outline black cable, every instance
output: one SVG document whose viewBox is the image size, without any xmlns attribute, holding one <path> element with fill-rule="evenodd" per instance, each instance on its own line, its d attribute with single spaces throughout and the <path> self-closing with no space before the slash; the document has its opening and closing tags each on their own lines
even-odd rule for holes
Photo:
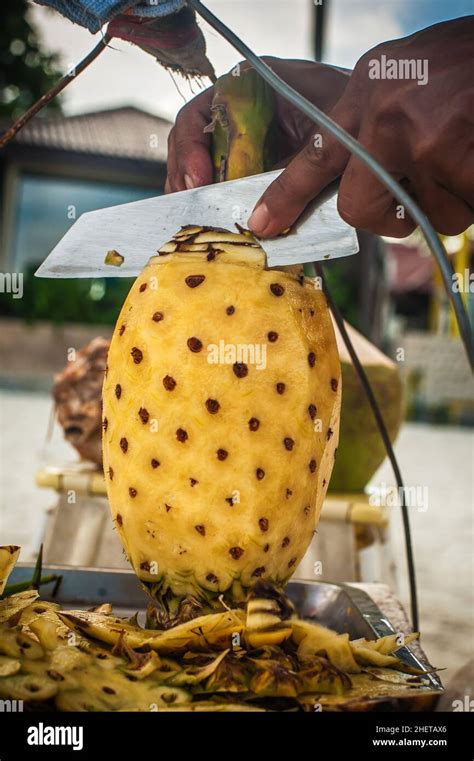
<svg viewBox="0 0 474 761">
<path fill-rule="evenodd" d="M 451 285 L 452 271 L 440 240 L 428 220 L 411 198 L 398 184 L 359 143 L 316 107 L 291 88 L 262 61 L 225 25 L 197 0 L 188 0 L 188 4 L 198 13 L 247 59 L 266 81 L 284 97 L 292 102 L 313 120 L 322 124 L 353 153 L 359 156 L 401 203 L 405 205 L 413 218 L 417 221 L 425 236 L 426 240 L 440 267 L 448 294 L 450 295 L 458 324 L 471 365 L 474 360 L 470 326 L 459 294 L 454 294 Z M 371 407 L 393 469 L 401 500 L 401 506 L 404 531 L 409 581 L 412 623 L 414 630 L 418 630 L 419 623 L 415 569 L 409 519 L 402 477 L 382 415 L 366 374 L 347 333 L 342 317 L 324 283 L 325 291 L 333 314 Z M 324 284 L 322 269 L 318 266 Z"/>
<path fill-rule="evenodd" d="M 394 474 L 400 498 L 402 517 L 404 529 L 410 596 L 412 625 L 414 631 L 418 631 L 419 621 L 415 567 L 411 534 L 404 484 L 399 467 L 385 423 L 384 419 L 363 366 L 358 357 L 347 331 L 341 314 L 330 293 L 320 264 L 305 265 L 305 269 L 311 275 L 310 269 L 315 269 L 317 275 L 321 278 L 322 286 L 334 318 L 365 392 L 385 446 Z"/>
<path fill-rule="evenodd" d="M 426 216 L 403 187 L 362 147 L 360 143 L 322 111 L 286 83 L 265 63 L 230 29 L 198 0 L 187 0 L 188 4 L 234 47 L 240 52 L 271 87 L 302 111 L 313 121 L 323 126 L 352 153 L 356 155 L 376 176 L 380 181 L 405 208 L 423 232 L 425 239 L 439 266 L 446 290 L 454 311 L 459 330 L 471 368 L 474 368 L 474 347 L 471 328 L 460 294 L 453 290 L 453 271 L 443 246 L 436 232 Z"/>
</svg>

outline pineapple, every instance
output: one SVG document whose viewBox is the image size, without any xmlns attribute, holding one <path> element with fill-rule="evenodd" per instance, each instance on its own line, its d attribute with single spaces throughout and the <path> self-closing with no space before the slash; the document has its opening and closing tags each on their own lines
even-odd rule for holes
<svg viewBox="0 0 474 761">
<path fill-rule="evenodd" d="M 206 604 L 222 594 L 232 601 L 244 599 L 247 589 L 262 578 L 282 587 L 294 572 L 312 538 L 331 475 L 337 445 L 341 395 L 340 363 L 326 298 L 304 274 L 267 268 L 263 250 L 249 233 L 186 226 L 154 256 L 133 285 L 120 314 L 111 344 L 104 386 L 103 453 L 108 495 L 113 518 L 127 555 L 140 580 L 167 609 L 175 612 L 182 599 L 191 596 Z"/>
</svg>

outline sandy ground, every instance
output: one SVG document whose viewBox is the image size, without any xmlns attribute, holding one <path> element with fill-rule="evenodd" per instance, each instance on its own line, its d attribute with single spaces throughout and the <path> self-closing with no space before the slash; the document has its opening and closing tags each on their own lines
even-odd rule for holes
<svg viewBox="0 0 474 761">
<path fill-rule="evenodd" d="M 406 485 L 418 488 L 422 503 L 409 509 L 416 556 L 423 647 L 434 665 L 448 669 L 443 675 L 444 682 L 473 655 L 473 600 L 474 574 L 473 509 L 474 505 L 473 472 L 474 437 L 471 431 L 453 428 L 405 424 L 396 446 Z M 51 403 L 48 395 L 2 390 L 0 394 L 1 451 L 0 456 L 0 491 L 2 498 L 0 513 L 0 543 L 15 543 L 23 546 L 22 560 L 32 559 L 41 539 L 47 508 L 54 503 L 54 492 L 35 487 L 35 472 L 46 464 L 62 464 L 76 460 L 74 453 L 62 439 L 61 432 L 56 428 L 50 440 L 46 442 Z M 408 600 L 402 530 L 398 508 L 393 508 L 391 527 L 391 544 L 398 577 L 398 595 L 405 605 Z M 394 483 L 389 464 L 384 464 L 372 482 L 377 485 Z"/>
</svg>

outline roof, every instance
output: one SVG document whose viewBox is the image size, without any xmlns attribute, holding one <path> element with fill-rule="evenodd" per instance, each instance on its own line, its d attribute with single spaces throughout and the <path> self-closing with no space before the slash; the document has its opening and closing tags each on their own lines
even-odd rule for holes
<svg viewBox="0 0 474 761">
<path fill-rule="evenodd" d="M 56 115 L 34 118 L 17 134 L 11 145 L 51 149 L 98 156 L 144 160 L 152 162 L 161 161 L 165 162 L 167 155 L 167 138 L 172 124 L 166 120 L 133 107 L 124 107 L 72 116 Z"/>
</svg>

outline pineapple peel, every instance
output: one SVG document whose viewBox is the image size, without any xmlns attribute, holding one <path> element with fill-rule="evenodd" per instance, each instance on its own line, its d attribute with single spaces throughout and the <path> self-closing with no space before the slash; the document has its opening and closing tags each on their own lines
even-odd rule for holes
<svg viewBox="0 0 474 761">
<path fill-rule="evenodd" d="M 133 285 L 120 314 L 110 347 L 104 389 L 103 452 L 108 496 L 115 525 L 134 570 L 152 595 L 174 614 L 181 600 L 190 594 L 206 604 L 223 594 L 233 603 L 261 577 L 281 586 L 291 577 L 313 536 L 332 471 L 338 437 L 341 391 L 339 355 L 324 293 L 299 274 L 266 268 L 265 255 L 257 241 L 247 233 L 187 226 L 159 251 Z"/>
<path fill-rule="evenodd" d="M 62 611 L 59 605 L 36 600 L 18 610 L 18 600 L 7 599 L 11 616 L 0 624 L 0 698 L 25 700 L 28 705 L 65 711 L 200 711 L 313 710 L 318 702 L 327 710 L 369 710 L 382 701 L 403 699 L 428 708 L 436 695 L 423 680 L 423 674 L 411 670 L 395 655 L 401 641 L 394 635 L 372 641 L 362 640 L 349 641 L 348 634 L 339 634 L 313 622 L 298 619 L 292 605 L 282 592 L 261 581 L 254 586 L 245 608 L 229 609 L 198 617 L 167 629 L 142 629 L 135 617 L 130 620 L 115 615 L 107 604 L 91 611 Z M 355 673 L 346 655 L 349 648 L 362 667 Z M 373 659 L 374 655 L 384 659 L 385 666 Z M 274 639 L 284 631 L 285 639 Z M 258 636 L 258 643 L 252 642 L 251 636 Z"/>
<path fill-rule="evenodd" d="M 0 546 L 0 596 L 3 594 L 9 577 L 19 557 L 21 549 L 19 546 L 11 545 L 7 545 L 5 546 Z"/>
</svg>

